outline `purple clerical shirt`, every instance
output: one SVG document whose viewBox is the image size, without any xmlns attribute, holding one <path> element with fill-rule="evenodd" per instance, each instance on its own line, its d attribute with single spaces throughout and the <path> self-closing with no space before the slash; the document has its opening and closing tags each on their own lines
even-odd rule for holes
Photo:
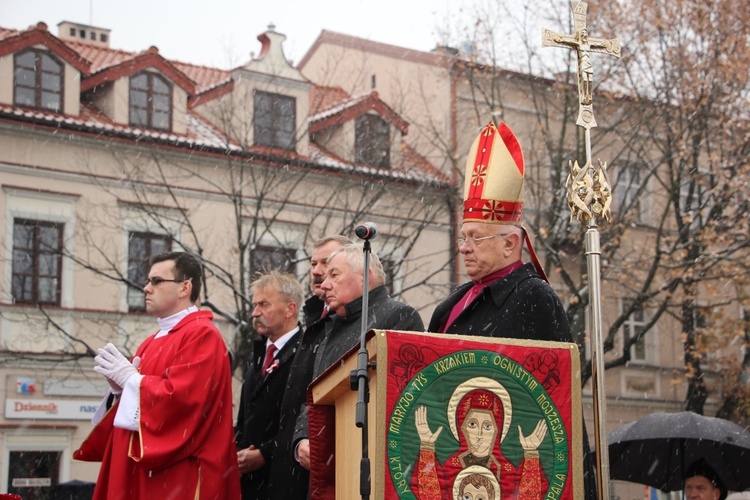
<svg viewBox="0 0 750 500">
<path fill-rule="evenodd" d="M 462 311 L 466 309 L 481 292 L 485 287 L 506 276 L 523 266 L 523 262 L 520 260 L 502 269 L 488 275 L 474 282 L 474 284 L 454 306 L 445 324 L 440 327 L 439 332 L 442 333 L 446 331 L 448 327 L 452 324 Z"/>
</svg>

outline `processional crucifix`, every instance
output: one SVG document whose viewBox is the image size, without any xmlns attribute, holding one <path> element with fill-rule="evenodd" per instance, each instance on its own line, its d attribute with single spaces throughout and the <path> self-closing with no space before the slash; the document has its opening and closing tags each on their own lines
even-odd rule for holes
<svg viewBox="0 0 750 500">
<path fill-rule="evenodd" d="M 599 500 L 609 500 L 609 465 L 606 434 L 606 393 L 604 383 L 603 343 L 601 321 L 601 294 L 600 259 L 601 251 L 597 220 L 602 217 L 609 221 L 610 215 L 611 191 L 606 172 L 606 163 L 599 162 L 598 167 L 592 164 L 591 128 L 596 127 L 592 103 L 593 79 L 593 67 L 590 56 L 591 52 L 602 53 L 621 57 L 621 46 L 619 40 L 590 38 L 586 26 L 587 3 L 582 1 L 570 1 L 574 22 L 574 35 L 562 34 L 543 29 L 543 47 L 552 46 L 571 48 L 576 51 L 578 63 L 578 81 L 579 111 L 576 124 L 584 129 L 586 162 L 581 168 L 577 161 L 569 163 L 569 174 L 566 182 L 568 201 L 571 211 L 571 222 L 575 217 L 582 226 L 587 226 L 586 243 L 587 268 L 589 281 L 590 325 L 592 344 L 592 384 L 594 403 L 594 416 L 597 484 Z"/>
</svg>

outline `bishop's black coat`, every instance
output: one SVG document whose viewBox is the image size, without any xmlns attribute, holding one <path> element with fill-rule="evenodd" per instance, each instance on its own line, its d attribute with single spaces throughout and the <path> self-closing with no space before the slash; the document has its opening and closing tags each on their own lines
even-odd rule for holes
<svg viewBox="0 0 750 500">
<path fill-rule="evenodd" d="M 527 264 L 522 267 L 489 285 L 470 303 L 447 329 L 443 329 L 447 333 L 494 337 L 572 342 L 572 338 L 565 310 L 556 293 L 535 271 L 531 264 Z M 472 281 L 461 286 L 455 291 L 435 309 L 428 330 L 432 332 L 441 331 L 453 308 L 473 285 Z"/>
<path fill-rule="evenodd" d="M 473 282 L 463 284 L 435 309 L 428 328 L 430 332 L 443 331 L 447 333 L 492 337 L 566 342 L 572 342 L 572 337 L 566 312 L 558 296 L 548 283 L 539 276 L 532 265 L 527 263 L 517 270 L 485 287 L 480 293 L 456 318 L 452 325 L 445 325 L 455 304 L 462 300 L 468 290 L 472 288 Z M 584 486 L 586 499 L 597 499 L 593 456 L 589 448 L 585 425 L 583 430 L 584 452 Z"/>
<path fill-rule="evenodd" d="M 299 330 L 282 348 L 277 354 L 275 359 L 280 363 L 271 373 L 260 374 L 265 353 L 265 339 L 255 342 L 253 354 L 247 362 L 242 388 L 241 397 L 235 433 L 235 439 L 238 450 L 247 448 L 252 444 L 261 451 L 266 463 L 261 469 L 241 475 L 242 500 L 267 500 L 269 493 L 270 473 L 275 461 L 282 453 L 278 439 L 280 410 L 283 396 L 292 364 L 302 334 Z"/>
</svg>

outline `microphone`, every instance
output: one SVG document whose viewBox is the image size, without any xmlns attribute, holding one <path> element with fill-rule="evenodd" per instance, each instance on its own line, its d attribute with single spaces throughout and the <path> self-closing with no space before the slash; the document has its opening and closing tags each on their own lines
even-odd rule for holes
<svg viewBox="0 0 750 500">
<path fill-rule="evenodd" d="M 364 240 L 368 240 L 376 238 L 379 233 L 377 227 L 374 223 L 370 222 L 366 222 L 356 227 L 355 232 L 357 237 Z"/>
</svg>

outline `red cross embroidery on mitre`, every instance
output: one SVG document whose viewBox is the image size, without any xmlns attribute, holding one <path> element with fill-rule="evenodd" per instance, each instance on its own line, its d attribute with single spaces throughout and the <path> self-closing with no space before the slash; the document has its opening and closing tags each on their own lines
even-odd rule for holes
<svg viewBox="0 0 750 500">
<path fill-rule="evenodd" d="M 463 214 L 464 220 L 472 220 L 494 222 L 500 222 L 521 223 L 523 218 L 523 202 L 513 202 L 497 200 L 479 199 L 469 199 L 464 202 L 464 207 Z"/>
<path fill-rule="evenodd" d="M 477 164 L 474 168 L 472 176 L 471 181 L 472 186 L 476 187 L 480 186 L 484 184 L 487 173 L 487 169 L 486 165 L 482 164 Z"/>
<path fill-rule="evenodd" d="M 481 198 L 483 194 L 488 165 L 495 137 L 495 125 L 491 123 L 482 130 L 473 166 L 469 192 L 467 197 L 468 199 Z"/>
</svg>

